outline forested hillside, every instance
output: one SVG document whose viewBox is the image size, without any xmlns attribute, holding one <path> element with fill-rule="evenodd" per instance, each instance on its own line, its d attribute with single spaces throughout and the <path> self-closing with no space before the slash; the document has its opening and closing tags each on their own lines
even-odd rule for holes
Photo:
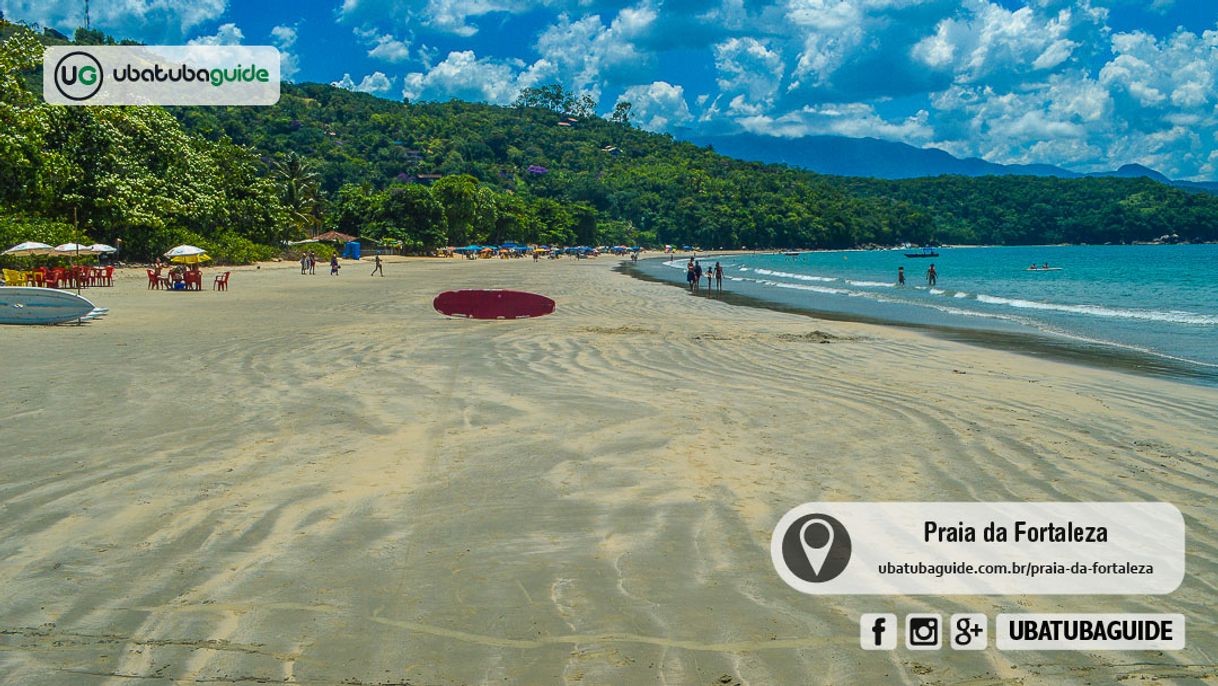
<svg viewBox="0 0 1218 686">
<path fill-rule="evenodd" d="M 959 177 L 958 175 L 896 181 L 851 178 L 843 180 L 846 189 L 867 197 L 887 198 L 925 208 L 930 215 L 936 238 L 946 243 L 987 244 L 1123 243 L 1154 240 L 1163 236 L 1179 235 L 1179 239 L 1198 242 L 1218 240 L 1218 197 L 1207 193 L 1190 193 L 1147 178 L 1087 178 L 1066 180 L 1044 177 L 1018 176 Z"/>
<path fill-rule="evenodd" d="M 95 240 L 124 243 L 126 255 L 143 258 L 177 242 L 202 243 L 220 257 L 239 261 L 268 256 L 286 240 L 329 228 L 373 238 L 395 237 L 417 252 L 448 244 L 499 242 L 687 244 L 709 248 L 830 247 L 934 241 L 964 243 L 1125 242 L 1176 233 L 1186 240 L 1218 240 L 1218 196 L 1188 194 L 1147 179 L 1064 179 L 1020 177 L 943 177 L 894 181 L 824 176 L 776 165 L 744 162 L 630 126 L 628 108 L 620 107 L 609 120 L 595 115 L 596 103 L 572 98 L 556 86 L 528 90 L 514 108 L 468 103 L 398 103 L 321 84 L 285 85 L 280 103 L 272 107 L 189 108 L 48 106 L 35 91 L 44 37 L 9 23 L 0 29 L 0 241 L 64 242 L 77 233 Z M 77 32 L 78 43 L 108 40 L 96 33 Z"/>
</svg>

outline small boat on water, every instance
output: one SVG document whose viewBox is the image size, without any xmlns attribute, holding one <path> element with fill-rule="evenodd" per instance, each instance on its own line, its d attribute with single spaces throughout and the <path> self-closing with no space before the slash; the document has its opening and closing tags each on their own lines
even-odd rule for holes
<svg viewBox="0 0 1218 686">
<path fill-rule="evenodd" d="M 1025 271 L 1045 272 L 1046 271 L 1060 271 L 1064 269 L 1060 267 L 1030 267 L 1025 269 Z"/>
<path fill-rule="evenodd" d="M 905 257 L 910 258 L 925 258 L 938 257 L 940 254 L 930 247 L 923 247 L 920 252 L 908 252 L 904 253 Z"/>
</svg>

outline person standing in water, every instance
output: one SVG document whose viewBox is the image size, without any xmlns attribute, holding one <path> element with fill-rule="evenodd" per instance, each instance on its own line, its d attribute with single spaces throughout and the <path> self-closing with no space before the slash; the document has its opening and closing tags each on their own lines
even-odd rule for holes
<svg viewBox="0 0 1218 686">
<path fill-rule="evenodd" d="M 937 284 L 937 274 L 934 263 L 932 263 L 929 268 L 927 272 L 927 277 L 928 285 L 932 287 Z"/>
<path fill-rule="evenodd" d="M 374 269 L 370 276 L 375 276 L 378 272 L 384 278 L 383 267 L 381 257 L 378 253 L 374 257 Z"/>
<path fill-rule="evenodd" d="M 723 268 L 719 262 L 716 262 L 714 269 L 714 274 L 717 288 L 720 292 L 722 290 Z"/>
<path fill-rule="evenodd" d="M 903 266 L 898 268 L 898 286 L 905 286 L 905 275 L 904 271 Z"/>
</svg>

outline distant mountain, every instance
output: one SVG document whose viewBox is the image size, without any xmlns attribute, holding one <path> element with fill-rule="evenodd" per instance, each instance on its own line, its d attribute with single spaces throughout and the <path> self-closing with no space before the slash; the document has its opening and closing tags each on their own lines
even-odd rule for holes
<svg viewBox="0 0 1218 686">
<path fill-rule="evenodd" d="M 1138 164 L 1127 164 L 1114 171 L 1085 174 L 1046 164 L 1018 165 L 1002 165 L 973 157 L 959 158 L 937 148 L 919 148 L 903 143 L 870 138 L 852 138 L 836 136 L 809 136 L 791 139 L 751 134 L 688 137 L 689 142 L 702 146 L 711 146 L 717 153 L 745 160 L 784 164 L 827 175 L 889 179 L 901 179 L 955 175 L 974 177 L 983 176 L 1029 176 L 1071 178 L 1091 177 L 1146 178 L 1187 190 L 1218 193 L 1218 182 L 1173 181 L 1159 172 Z"/>
<path fill-rule="evenodd" d="M 1127 178 L 1135 178 L 1146 177 L 1164 184 L 1175 184 L 1172 180 L 1159 172 L 1139 164 L 1125 164 L 1115 171 L 1105 172 L 1098 172 L 1090 174 L 1088 176 Z"/>
<path fill-rule="evenodd" d="M 973 176 L 1007 175 L 1052 176 L 1063 178 L 1078 178 L 1081 174 L 1049 165 L 1002 165 L 975 158 L 958 158 L 940 149 L 915 147 L 907 144 L 873 138 L 852 138 L 836 136 L 808 136 L 794 139 L 748 134 L 693 137 L 689 141 L 699 145 L 710 145 L 718 153 L 743 159 L 785 164 L 829 175 L 897 179 L 950 175 Z"/>
</svg>

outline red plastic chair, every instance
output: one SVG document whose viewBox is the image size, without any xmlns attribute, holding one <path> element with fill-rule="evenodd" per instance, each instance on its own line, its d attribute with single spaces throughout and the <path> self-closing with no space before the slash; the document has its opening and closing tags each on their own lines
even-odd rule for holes
<svg viewBox="0 0 1218 686">
<path fill-rule="evenodd" d="M 221 275 L 216 276 L 213 283 L 213 290 L 219 290 L 226 291 L 227 289 L 231 272 L 226 271 Z"/>
<path fill-rule="evenodd" d="M 107 266 L 102 270 L 98 270 L 102 272 L 99 277 L 99 283 L 102 283 L 107 286 L 113 286 L 113 278 L 114 266 Z"/>
<path fill-rule="evenodd" d="M 187 271 L 184 275 L 187 290 L 201 290 L 202 282 L 202 273 L 198 271 Z"/>
<path fill-rule="evenodd" d="M 148 284 L 146 289 L 160 289 L 162 284 L 160 277 L 160 269 L 155 270 L 147 269 Z"/>
</svg>

